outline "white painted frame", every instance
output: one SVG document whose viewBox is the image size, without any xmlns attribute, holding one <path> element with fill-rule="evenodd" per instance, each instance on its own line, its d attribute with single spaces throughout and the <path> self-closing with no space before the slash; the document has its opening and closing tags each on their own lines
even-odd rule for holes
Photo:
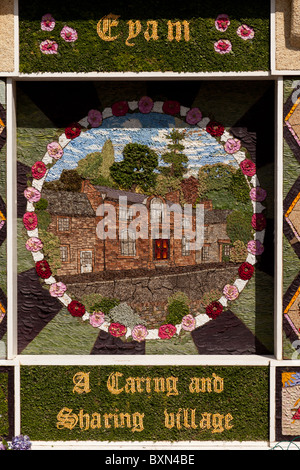
<svg viewBox="0 0 300 470">
<path fill-rule="evenodd" d="M 91 365 L 177 365 L 204 366 L 202 365 L 229 366 L 270 366 L 270 442 L 191 441 L 172 442 L 105 442 L 99 441 L 33 442 L 33 449 L 42 450 L 88 449 L 105 450 L 125 449 L 130 450 L 144 449 L 181 450 L 239 449 L 244 450 L 264 450 L 272 448 L 276 444 L 275 439 L 275 371 L 278 366 L 300 366 L 300 360 L 292 361 L 283 361 L 282 354 L 282 187 L 283 161 L 283 134 L 282 130 L 283 114 L 283 80 L 285 75 L 300 75 L 300 71 L 276 71 L 275 62 L 275 0 L 270 0 L 271 12 L 271 35 L 270 72 L 198 73 L 91 73 L 84 74 L 68 73 L 19 74 L 18 0 L 14 0 L 15 44 L 15 72 L 1 75 L 7 79 L 7 243 L 7 272 L 8 298 L 7 359 L 0 360 L 0 366 L 10 366 L 14 367 L 15 387 L 15 436 L 21 432 L 21 423 L 20 366 L 25 365 Z M 273 80 L 277 84 L 274 98 L 275 106 L 275 162 L 276 166 L 275 183 L 275 239 L 274 332 L 274 356 L 196 356 L 132 356 L 84 356 L 70 355 L 66 356 L 54 355 L 49 356 L 17 355 L 17 258 L 16 254 L 17 232 L 16 221 L 17 223 L 16 204 L 17 199 L 16 176 L 17 157 L 16 152 L 16 82 L 20 81 L 51 80 L 61 81 L 82 80 L 112 81 L 175 80 Z"/>
</svg>

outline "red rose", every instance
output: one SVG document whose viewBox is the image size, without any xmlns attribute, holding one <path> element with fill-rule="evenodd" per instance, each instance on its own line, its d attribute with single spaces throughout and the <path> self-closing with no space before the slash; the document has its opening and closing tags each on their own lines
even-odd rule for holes
<svg viewBox="0 0 300 470">
<path fill-rule="evenodd" d="M 34 212 L 26 212 L 23 216 L 23 223 L 27 231 L 28 230 L 33 230 L 37 227 L 38 223 L 38 219 L 36 213 Z"/>
<path fill-rule="evenodd" d="M 119 323 L 111 323 L 109 327 L 109 332 L 112 336 L 116 337 L 120 337 L 125 335 L 127 330 L 126 326 L 123 325 Z"/>
<path fill-rule="evenodd" d="M 252 277 L 254 270 L 254 266 L 249 263 L 245 262 L 241 264 L 238 270 L 239 276 L 242 280 L 248 280 Z"/>
<path fill-rule="evenodd" d="M 251 223 L 253 228 L 258 231 L 264 230 L 266 226 L 266 219 L 263 213 L 256 213 L 252 215 Z"/>
<path fill-rule="evenodd" d="M 163 112 L 166 114 L 174 115 L 179 113 L 180 111 L 180 103 L 176 101 L 168 100 L 170 101 L 165 101 L 162 108 Z"/>
<path fill-rule="evenodd" d="M 112 110 L 112 114 L 115 116 L 123 116 L 129 111 L 129 107 L 127 101 L 121 101 L 114 103 L 111 108 Z"/>
<path fill-rule="evenodd" d="M 48 279 L 52 274 L 52 272 L 48 263 L 46 260 L 41 260 L 36 263 L 36 271 L 39 277 L 40 277 L 43 279 Z"/>
<path fill-rule="evenodd" d="M 75 300 L 72 300 L 69 304 L 67 308 L 69 312 L 72 316 L 77 317 L 81 317 L 84 315 L 85 311 L 85 307 L 79 302 Z"/>
<path fill-rule="evenodd" d="M 79 136 L 81 132 L 81 127 L 79 123 L 76 122 L 72 124 L 65 129 L 65 134 L 68 139 L 73 139 Z"/>
<path fill-rule="evenodd" d="M 46 166 L 42 161 L 38 161 L 32 166 L 31 170 L 33 178 L 37 179 L 41 179 L 45 174 L 47 170 Z"/>
<path fill-rule="evenodd" d="M 166 324 L 159 327 L 158 336 L 162 339 L 170 339 L 176 332 L 176 328 L 174 325 L 170 324 Z"/>
<path fill-rule="evenodd" d="M 206 127 L 206 131 L 212 136 L 215 137 L 223 135 L 224 131 L 224 126 L 214 121 L 210 121 Z"/>
<path fill-rule="evenodd" d="M 206 307 L 206 313 L 210 318 L 214 319 L 218 317 L 222 312 L 223 311 L 223 307 L 221 303 L 217 301 L 214 301 Z"/>
<path fill-rule="evenodd" d="M 256 171 L 256 166 L 254 162 L 253 162 L 249 159 L 245 159 L 240 163 L 240 167 L 243 173 L 244 174 L 251 177 L 255 175 Z"/>
</svg>

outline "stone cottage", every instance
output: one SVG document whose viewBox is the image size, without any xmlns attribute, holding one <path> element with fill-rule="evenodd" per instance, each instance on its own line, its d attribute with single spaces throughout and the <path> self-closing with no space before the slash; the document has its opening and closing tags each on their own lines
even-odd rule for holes
<svg viewBox="0 0 300 470">
<path fill-rule="evenodd" d="M 167 199 L 90 184 L 86 179 L 82 184 L 81 192 L 43 190 L 43 196 L 48 202 L 48 211 L 52 217 L 48 230 L 60 239 L 61 268 L 57 271 L 57 275 L 70 275 L 95 272 L 136 269 L 140 268 L 150 270 L 160 267 L 193 266 L 198 264 L 222 262 L 223 256 L 229 255 L 230 241 L 226 231 L 226 219 L 229 211 L 214 210 L 210 202 L 206 202 L 204 210 L 204 241 L 200 249 L 194 249 L 193 241 L 196 228 L 196 218 L 195 209 L 186 214 L 179 205 Z"/>
</svg>

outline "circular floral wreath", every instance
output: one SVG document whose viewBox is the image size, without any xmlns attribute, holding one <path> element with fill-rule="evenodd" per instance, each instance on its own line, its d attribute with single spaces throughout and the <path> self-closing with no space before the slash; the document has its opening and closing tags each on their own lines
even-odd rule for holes
<svg viewBox="0 0 300 470">
<path fill-rule="evenodd" d="M 101 111 L 92 109 L 85 118 L 68 126 L 58 140 L 47 145 L 47 151 L 42 160 L 35 163 L 31 169 L 33 179 L 31 187 L 25 188 L 24 195 L 27 200 L 26 212 L 23 217 L 23 222 L 29 236 L 25 246 L 32 254 L 38 276 L 48 285 L 50 295 L 59 299 L 67 308 L 70 314 L 75 317 L 80 317 L 85 321 L 89 321 L 91 325 L 107 332 L 116 337 L 131 337 L 138 342 L 151 339 L 168 339 L 179 334 L 182 330 L 191 332 L 196 328 L 219 316 L 228 303 L 237 299 L 253 275 L 257 256 L 261 255 L 264 250 L 263 242 L 266 224 L 266 219 L 263 213 L 264 207 L 261 203 L 266 197 L 266 191 L 260 187 L 255 163 L 247 157 L 245 152 L 242 148 L 241 141 L 231 135 L 221 124 L 203 116 L 199 108 L 189 108 L 181 106 L 179 102 L 170 100 L 154 102 L 150 97 L 144 96 L 138 101 L 119 101 Z M 140 112 L 146 114 L 152 112 L 166 114 L 183 119 L 190 125 L 204 129 L 221 144 L 226 152 L 234 157 L 245 177 L 249 187 L 249 195 L 253 208 L 251 223 L 254 230 L 254 235 L 247 245 L 248 255 L 245 261 L 238 267 L 238 276 L 233 284 L 226 284 L 223 289 L 223 295 L 217 300 L 206 306 L 206 312 L 194 316 L 190 314 L 184 316 L 181 323 L 176 325 L 164 324 L 156 329 L 148 329 L 143 325 L 137 325 L 131 329 L 119 323 L 111 323 L 105 320 L 103 312 L 88 312 L 83 304 L 69 297 L 66 286 L 61 282 L 57 282 L 43 253 L 43 241 L 39 238 L 37 217 L 35 211 L 35 203 L 40 200 L 43 184 L 50 167 L 54 165 L 63 155 L 65 147 L 85 130 L 92 128 L 100 127 L 104 119 L 114 116 L 125 116 L 129 112 Z"/>
</svg>

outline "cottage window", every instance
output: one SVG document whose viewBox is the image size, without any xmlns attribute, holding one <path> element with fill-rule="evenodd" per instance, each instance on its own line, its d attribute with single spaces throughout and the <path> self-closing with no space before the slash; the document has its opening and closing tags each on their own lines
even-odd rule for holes
<svg viewBox="0 0 300 470">
<path fill-rule="evenodd" d="M 163 203 L 160 199 L 156 198 L 155 198 L 151 200 L 151 205 L 150 209 L 151 215 L 151 223 L 155 223 L 157 224 L 162 222 L 163 220 Z"/>
<path fill-rule="evenodd" d="M 120 241 L 121 245 L 121 254 L 125 256 L 135 256 L 136 254 L 136 241 L 134 232 L 129 230 L 123 230 L 121 233 Z"/>
<path fill-rule="evenodd" d="M 167 239 L 158 239 L 154 240 L 154 256 L 155 260 L 164 260 L 169 258 L 169 240 Z"/>
<path fill-rule="evenodd" d="M 58 231 L 63 232 L 68 232 L 70 229 L 70 223 L 69 218 L 59 217 L 58 220 Z"/>
<path fill-rule="evenodd" d="M 60 246 L 60 256 L 61 262 L 68 262 L 69 258 L 69 251 L 68 246 Z"/>
<path fill-rule="evenodd" d="M 187 256 L 190 255 L 190 244 L 189 240 L 186 239 L 186 237 L 183 237 L 182 240 L 182 254 L 183 256 Z"/>
<path fill-rule="evenodd" d="M 230 246 L 229 244 L 225 244 L 224 246 L 224 250 L 223 252 L 224 256 L 229 257 L 230 255 Z"/>
<path fill-rule="evenodd" d="M 206 245 L 204 247 L 203 245 L 202 252 L 202 259 L 203 261 L 207 261 L 209 258 L 209 247 L 210 246 Z"/>
</svg>

